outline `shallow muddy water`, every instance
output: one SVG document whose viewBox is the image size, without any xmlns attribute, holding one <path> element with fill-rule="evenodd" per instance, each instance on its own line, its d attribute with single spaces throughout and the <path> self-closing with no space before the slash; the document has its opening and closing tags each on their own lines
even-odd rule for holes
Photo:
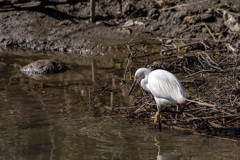
<svg viewBox="0 0 240 160">
<path fill-rule="evenodd" d="M 164 128 L 161 133 L 156 129 L 150 128 L 145 124 L 134 125 L 128 122 L 123 114 L 114 114 L 110 111 L 112 107 L 130 107 L 128 94 L 128 87 L 122 84 L 121 78 L 124 78 L 124 68 L 126 55 L 120 55 L 85 58 L 87 57 L 61 55 L 57 57 L 71 65 L 71 69 L 66 72 L 43 77 L 29 77 L 23 74 L 19 71 L 20 67 L 39 59 L 49 59 L 56 56 L 48 54 L 38 53 L 28 53 L 22 50 L 2 50 L 0 53 L 0 159 L 29 160 L 37 159 L 42 160 L 51 159 L 49 160 L 72 159 L 86 160 L 99 159 L 126 160 L 141 159 L 202 159 L 240 159 L 240 147 L 234 142 L 218 139 L 199 136 L 182 132 L 174 131 Z M 48 87 L 40 88 L 36 87 L 40 82 Z M 103 95 L 96 97 L 96 93 Z"/>
</svg>

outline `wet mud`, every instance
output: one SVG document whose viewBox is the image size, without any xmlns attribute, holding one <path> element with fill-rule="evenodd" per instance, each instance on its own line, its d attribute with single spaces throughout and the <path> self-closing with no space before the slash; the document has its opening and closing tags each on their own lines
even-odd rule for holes
<svg viewBox="0 0 240 160">
<path fill-rule="evenodd" d="M 89 55 L 104 52 L 106 47 L 109 49 L 124 45 L 133 40 L 138 40 L 147 33 L 160 36 L 158 37 L 197 39 L 211 39 L 219 41 L 225 40 L 230 41 L 235 45 L 238 35 L 234 34 L 240 30 L 238 22 L 239 1 L 230 2 L 225 0 L 214 0 L 212 1 L 204 0 L 197 2 L 190 0 L 180 1 L 136 1 L 132 0 L 120 1 L 112 1 L 96 2 L 96 18 L 95 23 L 89 23 L 89 2 L 82 1 L 78 2 L 64 1 L 65 2 L 51 1 L 24 1 L 19 0 L 15 1 L 1 1 L 0 18 L 1 22 L 0 27 L 0 42 L 1 46 L 10 46 L 31 48 L 37 50 L 46 50 L 66 52 L 76 52 L 85 55 Z"/>
</svg>

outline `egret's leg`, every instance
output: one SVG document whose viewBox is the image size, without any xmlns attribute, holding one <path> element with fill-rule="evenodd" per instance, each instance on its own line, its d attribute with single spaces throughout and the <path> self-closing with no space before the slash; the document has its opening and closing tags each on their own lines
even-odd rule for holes
<svg viewBox="0 0 240 160">
<path fill-rule="evenodd" d="M 157 124 L 158 122 L 158 112 L 156 112 L 154 120 L 154 124 Z"/>
<path fill-rule="evenodd" d="M 161 122 L 162 114 L 161 107 L 158 107 L 157 105 L 158 111 L 159 112 L 156 112 L 154 120 L 154 124 L 156 124 L 158 122 L 160 132 L 161 130 Z"/>
<path fill-rule="evenodd" d="M 179 110 L 179 105 L 177 105 L 175 118 L 177 121 Z"/>
<path fill-rule="evenodd" d="M 159 106 L 158 113 L 158 121 L 159 129 L 161 132 L 161 121 L 162 115 L 161 108 Z"/>
<path fill-rule="evenodd" d="M 162 118 L 162 111 L 160 111 L 160 116 L 159 115 L 159 112 L 156 112 L 154 120 L 154 124 L 157 124 L 158 122 L 159 117 L 160 117 L 160 119 Z"/>
<path fill-rule="evenodd" d="M 179 114 L 182 114 L 183 112 L 183 107 L 181 107 L 178 103 L 179 109 Z"/>
</svg>

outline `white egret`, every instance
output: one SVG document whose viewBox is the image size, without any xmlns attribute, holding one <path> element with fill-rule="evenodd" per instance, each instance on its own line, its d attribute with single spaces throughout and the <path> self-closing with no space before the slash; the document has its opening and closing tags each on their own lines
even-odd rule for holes
<svg viewBox="0 0 240 160">
<path fill-rule="evenodd" d="M 141 87 L 145 90 L 149 92 L 153 95 L 156 102 L 158 111 L 155 116 L 154 123 L 158 122 L 159 128 L 160 132 L 161 130 L 161 121 L 160 123 L 161 115 L 161 111 L 162 107 L 165 107 L 171 105 L 178 105 L 184 103 L 187 97 L 184 88 L 176 76 L 175 76 L 171 73 L 165 70 L 160 69 L 154 70 L 152 71 L 151 69 L 147 68 L 141 68 L 136 71 L 135 75 L 135 79 L 129 92 L 129 96 L 130 95 L 136 83 L 142 82 L 141 83 Z"/>
</svg>

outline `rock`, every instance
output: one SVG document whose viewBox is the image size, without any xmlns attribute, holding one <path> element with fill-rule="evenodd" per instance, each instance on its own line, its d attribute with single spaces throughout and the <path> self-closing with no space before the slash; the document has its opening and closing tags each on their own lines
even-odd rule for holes
<svg viewBox="0 0 240 160">
<path fill-rule="evenodd" d="M 231 31 L 236 32 L 240 31 L 240 25 L 238 21 L 233 15 L 228 12 L 224 10 L 223 13 L 223 17 L 224 23 Z"/>
<path fill-rule="evenodd" d="M 44 59 L 46 60 L 39 60 L 35 62 L 29 64 L 21 68 L 20 70 L 27 75 L 31 76 L 34 75 L 43 75 L 52 74 L 56 73 L 63 72 L 69 69 L 69 66 L 66 64 L 62 62 L 54 60 L 48 60 Z"/>
<path fill-rule="evenodd" d="M 170 39 L 168 40 L 166 40 L 166 44 L 168 44 L 172 43 L 172 40 Z"/>
<path fill-rule="evenodd" d="M 135 21 L 134 24 L 139 26 L 143 26 L 144 24 L 144 22 L 140 21 Z"/>
<path fill-rule="evenodd" d="M 191 24 L 195 24 L 196 23 L 201 19 L 200 15 L 194 15 L 192 16 L 187 16 L 184 18 L 184 22 Z"/>
<path fill-rule="evenodd" d="M 130 35 L 132 31 L 130 29 L 126 28 L 120 28 L 116 30 L 121 33 Z"/>
<path fill-rule="evenodd" d="M 124 27 L 129 27 L 134 25 L 133 19 L 132 21 L 131 19 L 126 22 L 125 23 L 123 26 Z"/>
</svg>

